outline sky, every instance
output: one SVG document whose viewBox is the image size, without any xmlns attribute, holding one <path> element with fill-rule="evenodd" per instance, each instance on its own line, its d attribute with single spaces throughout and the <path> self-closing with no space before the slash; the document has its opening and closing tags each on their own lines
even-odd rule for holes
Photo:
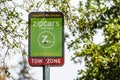
<svg viewBox="0 0 120 80">
<path fill-rule="evenodd" d="M 67 49 L 67 45 L 65 43 L 65 62 L 63 66 L 59 67 L 50 67 L 50 80 L 73 80 L 77 78 L 79 76 L 77 75 L 78 71 L 76 70 L 85 69 L 84 62 L 81 64 L 74 64 L 72 60 L 71 62 L 71 56 L 73 55 L 72 52 L 71 52 Z M 30 75 L 37 80 L 42 80 L 43 78 L 43 68 L 41 67 L 31 67 L 32 71 L 31 69 L 29 73 L 33 75 Z M 12 66 L 12 64 L 16 65 L 15 64 L 17 65 L 20 59 L 21 61 L 22 57 L 20 54 L 16 54 L 11 60 L 10 58 L 9 64 L 10 62 Z M 94 38 L 94 42 L 97 43 L 102 42 L 104 37 L 103 37 L 101 33 L 103 32 L 99 30 L 98 31 L 98 32 Z M 78 1 L 80 0 L 71 0 L 72 5 L 74 6 L 78 6 Z M 9 71 L 13 73 L 10 75 L 13 75 L 17 80 L 18 75 L 14 73 L 14 70 Z M 65 28 L 65 32 L 68 32 L 67 28 Z M 19 72 L 19 69 L 15 70 Z M 24 16 L 26 19 L 28 18 Z M 27 43 L 27 42 L 28 41 L 24 42 Z M 16 0 L 19 1 L 21 0 Z M 35 74 L 32 74 L 33 73 Z"/>
</svg>

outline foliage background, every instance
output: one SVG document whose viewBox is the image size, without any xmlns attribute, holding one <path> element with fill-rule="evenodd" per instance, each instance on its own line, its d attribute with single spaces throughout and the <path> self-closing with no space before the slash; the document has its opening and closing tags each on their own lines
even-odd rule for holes
<svg viewBox="0 0 120 80">
<path fill-rule="evenodd" d="M 86 0 L 84 1 L 80 0 L 78 4 L 80 6 L 76 7 L 72 5 L 70 0 L 59 0 L 61 1 L 53 0 L 39 0 L 41 1 L 35 0 L 22 0 L 19 4 L 15 1 L 9 0 L 1 0 L 0 5 L 0 38 L 0 62 L 2 69 L 3 67 L 2 71 L 4 71 L 8 77 L 13 78 L 10 75 L 9 69 L 7 61 L 11 58 L 16 54 L 22 54 L 22 58 L 23 58 L 19 64 L 22 66 L 20 71 L 18 72 L 19 78 L 19 80 L 28 79 L 34 80 L 33 79 L 29 74 L 29 69 L 28 65 L 26 61 L 27 53 L 26 48 L 27 50 L 27 46 L 25 42 L 28 36 L 27 28 L 27 20 L 24 19 L 24 14 L 27 14 L 32 11 L 41 11 L 39 10 L 46 11 L 60 11 L 64 13 L 65 19 L 65 27 L 67 27 L 71 33 L 67 32 L 65 36 L 67 45 L 69 50 L 73 51 L 74 57 L 73 55 L 71 60 L 72 60 L 76 63 L 81 63 L 82 60 L 84 60 L 86 69 L 84 70 L 79 69 L 77 74 L 81 76 L 76 79 L 79 80 L 109 80 L 120 80 L 120 75 L 119 77 L 120 71 L 120 20 L 120 0 Z M 100 43 L 94 43 L 93 38 L 94 40 L 94 36 L 100 31 L 102 31 L 102 35 L 104 36 L 104 40 Z M 70 38 L 73 37 L 72 39 Z"/>
</svg>

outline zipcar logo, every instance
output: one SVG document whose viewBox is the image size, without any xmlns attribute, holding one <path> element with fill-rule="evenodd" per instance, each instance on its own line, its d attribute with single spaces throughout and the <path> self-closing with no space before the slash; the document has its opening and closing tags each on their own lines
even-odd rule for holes
<svg viewBox="0 0 120 80">
<path fill-rule="evenodd" d="M 46 48 L 51 48 L 55 43 L 55 38 L 54 34 L 48 31 L 43 31 L 45 32 L 41 32 L 38 37 L 38 43 L 41 47 Z"/>
</svg>

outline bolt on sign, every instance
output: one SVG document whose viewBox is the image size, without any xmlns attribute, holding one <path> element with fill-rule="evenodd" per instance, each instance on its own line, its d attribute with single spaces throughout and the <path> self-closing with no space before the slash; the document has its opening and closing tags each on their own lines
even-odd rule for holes
<svg viewBox="0 0 120 80">
<path fill-rule="evenodd" d="M 64 17 L 62 13 L 60 12 L 31 12 L 29 15 L 29 24 L 28 22 L 29 28 L 29 46 L 28 53 L 29 51 L 29 56 L 28 60 L 30 65 L 33 66 L 43 66 L 47 65 L 54 66 L 60 66 L 64 64 Z"/>
</svg>

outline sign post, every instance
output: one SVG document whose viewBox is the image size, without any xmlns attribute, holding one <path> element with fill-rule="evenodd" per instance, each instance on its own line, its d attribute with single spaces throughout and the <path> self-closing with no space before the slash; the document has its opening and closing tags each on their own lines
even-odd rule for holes
<svg viewBox="0 0 120 80">
<path fill-rule="evenodd" d="M 49 69 L 49 67 L 52 66 L 62 66 L 64 63 L 64 17 L 62 13 L 60 12 L 31 12 L 29 15 L 29 19 L 28 23 L 29 27 L 29 43 L 28 41 L 29 46 L 28 51 L 29 55 L 28 57 L 28 61 L 31 66 L 42 66 L 44 70 L 43 72 L 46 73 L 47 70 L 45 69 Z M 42 76 L 46 76 L 48 75 L 44 75 Z M 46 79 L 44 80 L 48 80 L 50 79 Z M 49 71 L 51 70 L 48 70 L 48 72 Z"/>
<path fill-rule="evenodd" d="M 50 80 L 50 66 L 43 66 L 43 80 Z"/>
</svg>

